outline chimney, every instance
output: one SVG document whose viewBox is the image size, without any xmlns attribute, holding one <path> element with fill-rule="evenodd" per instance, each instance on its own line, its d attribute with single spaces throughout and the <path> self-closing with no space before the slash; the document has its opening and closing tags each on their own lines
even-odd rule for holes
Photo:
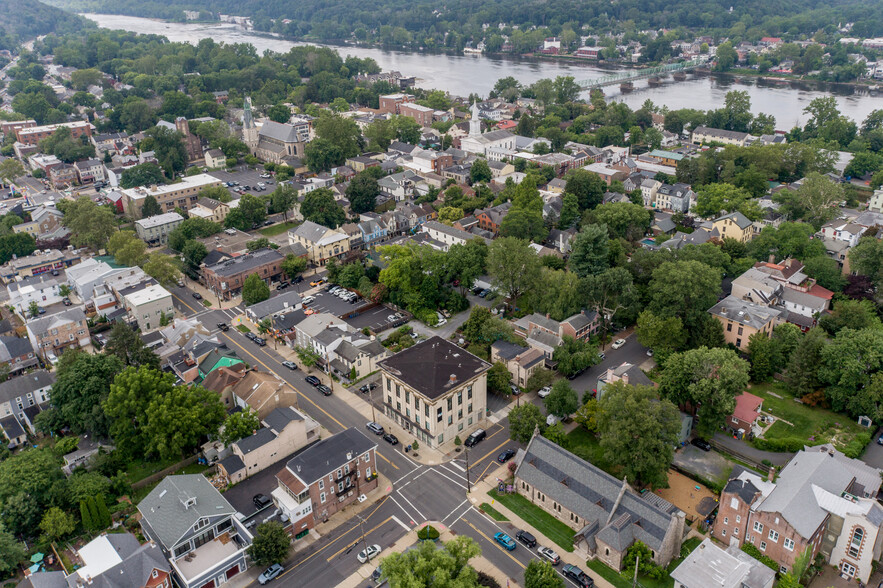
<svg viewBox="0 0 883 588">
<path fill-rule="evenodd" d="M 768 260 L 769 263 L 771 264 L 775 263 L 775 258 L 774 254 L 770 254 Z"/>
<path fill-rule="evenodd" d="M 457 383 L 457 377 L 455 374 L 451 374 L 449 378 L 449 385 L 453 386 L 454 385 Z"/>
<path fill-rule="evenodd" d="M 767 478 L 768 481 L 771 482 L 774 480 L 775 474 L 775 469 L 771 466 L 768 471 Z"/>
<path fill-rule="evenodd" d="M 550 313 L 547 312 L 545 315 L 545 316 L 548 320 L 550 317 Z"/>
</svg>

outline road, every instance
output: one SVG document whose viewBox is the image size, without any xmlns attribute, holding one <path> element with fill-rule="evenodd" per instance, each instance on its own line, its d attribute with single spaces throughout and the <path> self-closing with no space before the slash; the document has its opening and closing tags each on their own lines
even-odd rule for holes
<svg viewBox="0 0 883 588">
<path fill-rule="evenodd" d="M 524 567 L 537 552 L 521 547 L 509 553 L 493 541 L 493 534 L 501 530 L 514 534 L 514 529 L 503 527 L 474 509 L 466 494 L 467 472 L 471 483 L 484 478 L 493 467 L 500 452 L 521 446 L 508 438 L 508 422 L 503 421 L 489 428 L 486 439 L 460 458 L 435 466 L 420 465 L 402 452 L 402 444 L 394 447 L 382 443 L 378 448 L 380 473 L 393 482 L 391 492 L 366 511 L 361 521 L 355 516 L 292 557 L 277 584 L 294 588 L 335 586 L 359 568 L 356 553 L 361 550 L 362 530 L 365 544 L 378 544 L 385 549 L 402 537 L 412 528 L 427 521 L 433 521 L 476 540 L 487 558 L 508 576 L 520 583 Z M 236 308 L 223 310 L 204 307 L 192 297 L 192 291 L 185 287 L 172 288 L 175 306 L 183 315 L 196 318 L 248 363 L 274 373 L 299 391 L 299 407 L 334 434 L 348 427 L 365 427 L 366 419 L 348 403 L 350 392 L 335 384 L 333 396 L 325 397 L 306 382 L 303 370 L 289 370 L 281 365 L 282 358 L 271 346 L 259 347 L 234 329 L 222 333 L 215 325 L 219 322 L 228 322 L 241 311 Z M 276 483 L 274 475 L 259 475 L 241 483 L 234 490 L 246 497 L 259 493 L 269 494 Z M 478 504 L 485 501 L 485 497 L 475 496 Z"/>
<path fill-rule="evenodd" d="M 650 358 L 647 354 L 647 348 L 639 343 L 633 334 L 626 337 L 626 344 L 615 351 L 609 344 L 604 351 L 605 359 L 598 364 L 590 368 L 571 382 L 571 386 L 579 393 L 595 390 L 598 379 L 609 367 L 619 367 L 624 361 L 639 366 Z M 610 341 L 616 340 L 620 336 L 611 336 Z"/>
</svg>

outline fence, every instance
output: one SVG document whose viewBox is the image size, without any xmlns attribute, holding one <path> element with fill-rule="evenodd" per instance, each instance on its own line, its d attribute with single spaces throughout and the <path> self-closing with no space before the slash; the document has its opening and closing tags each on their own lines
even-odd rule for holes
<svg viewBox="0 0 883 588">
<path fill-rule="evenodd" d="M 161 471 L 150 475 L 132 484 L 133 491 L 156 482 L 169 475 L 183 468 L 196 462 L 198 458 L 198 455 L 194 455 L 168 467 Z"/>
</svg>

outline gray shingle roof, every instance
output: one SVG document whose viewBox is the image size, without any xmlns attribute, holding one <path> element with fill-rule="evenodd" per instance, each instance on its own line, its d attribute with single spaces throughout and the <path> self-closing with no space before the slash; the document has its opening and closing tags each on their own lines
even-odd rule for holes
<svg viewBox="0 0 883 588">
<path fill-rule="evenodd" d="M 736 211 L 720 217 L 714 222 L 727 219 L 732 219 L 736 223 L 739 228 L 744 229 L 752 225 L 752 221 L 749 220 L 745 215 L 738 211 Z"/>
<path fill-rule="evenodd" d="M 261 128 L 259 132 L 260 136 L 278 140 L 279 141 L 293 143 L 298 141 L 298 135 L 294 126 L 273 121 L 266 121 Z"/>
<path fill-rule="evenodd" d="M 33 347 L 29 340 L 25 338 L 5 336 L 0 336 L 0 345 L 4 345 L 10 357 L 14 358 L 23 356 L 33 352 Z"/>
<path fill-rule="evenodd" d="M 301 297 L 296 291 L 293 290 L 277 295 L 267 300 L 252 305 L 248 307 L 248 311 L 253 314 L 259 319 L 263 318 L 286 309 L 292 309 L 301 303 Z"/>
<path fill-rule="evenodd" d="M 731 295 L 714 305 L 708 312 L 714 315 L 722 317 L 756 329 L 761 329 L 766 324 L 780 316 L 782 311 L 743 300 Z"/>
<path fill-rule="evenodd" d="M 56 377 L 54 373 L 50 373 L 44 370 L 40 370 L 17 377 L 12 378 L 0 384 L 0 403 L 11 401 L 20 396 L 24 396 L 28 393 L 55 384 Z"/>
<path fill-rule="evenodd" d="M 458 386 L 491 368 L 489 364 L 454 344 L 438 336 L 433 337 L 380 362 L 381 368 L 428 398 L 434 399 L 446 393 L 451 387 L 451 377 L 454 376 L 454 387 Z"/>
<path fill-rule="evenodd" d="M 264 248 L 239 257 L 236 257 L 207 268 L 219 276 L 230 276 L 235 275 L 252 270 L 268 263 L 277 262 L 281 262 L 284 258 L 281 254 L 274 250 L 269 248 Z"/>
<path fill-rule="evenodd" d="M 281 407 L 275 409 L 264 418 L 264 422 L 268 428 L 272 429 L 279 433 L 290 423 L 296 421 L 304 420 L 303 416 L 292 407 Z"/>
<path fill-rule="evenodd" d="M 335 470 L 354 458 L 376 447 L 376 443 L 369 439 L 356 428 L 349 428 L 339 433 L 319 441 L 288 461 L 287 469 L 301 480 L 307 487 L 330 472 Z M 352 458 L 348 459 L 346 454 L 352 454 Z"/>
<path fill-rule="evenodd" d="M 268 428 L 261 428 L 255 433 L 236 442 L 237 445 L 244 455 L 247 455 L 254 450 L 259 448 L 273 441 L 278 436 Z"/>
</svg>

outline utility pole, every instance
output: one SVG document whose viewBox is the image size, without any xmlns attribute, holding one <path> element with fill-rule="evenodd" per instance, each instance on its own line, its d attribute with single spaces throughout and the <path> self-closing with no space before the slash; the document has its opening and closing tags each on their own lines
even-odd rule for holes
<svg viewBox="0 0 883 588">
<path fill-rule="evenodd" d="M 465 448 L 466 474 L 466 493 L 468 494 L 471 490 L 471 486 L 469 474 L 469 468 L 468 455 L 469 451 L 468 447 Z"/>
<path fill-rule="evenodd" d="M 639 553 L 636 557 L 635 568 L 633 579 L 633 588 L 637 587 L 637 579 L 638 569 L 640 560 L 640 556 Z"/>
<path fill-rule="evenodd" d="M 368 388 L 369 400 L 370 406 L 371 404 L 372 416 L 372 422 L 376 422 L 375 409 L 373 401 L 373 392 L 371 388 L 371 384 L 367 384 Z"/>
<path fill-rule="evenodd" d="M 366 539 L 363 526 L 364 520 L 362 516 L 356 513 L 353 514 L 359 519 L 359 523 L 361 535 L 361 541 L 363 545 L 363 550 L 365 550 L 367 556 L 367 546 Z M 366 560 L 366 564 L 369 560 Z"/>
</svg>

